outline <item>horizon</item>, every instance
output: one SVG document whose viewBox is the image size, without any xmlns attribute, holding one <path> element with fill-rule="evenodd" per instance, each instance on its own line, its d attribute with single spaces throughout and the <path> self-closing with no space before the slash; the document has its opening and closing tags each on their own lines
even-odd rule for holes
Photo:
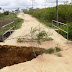
<svg viewBox="0 0 72 72">
<path fill-rule="evenodd" d="M 2 10 L 0 10 L 1 11 L 3 11 L 3 9 L 5 10 L 9 10 L 10 11 L 18 9 L 16 8 L 23 9 L 27 9 L 32 7 L 32 0 L 29 0 L 25 1 L 27 0 L 22 0 L 22 2 L 19 0 L 12 0 L 8 1 L 10 0 L 4 0 L 6 1 L 1 0 L 0 5 L 0 6 L 2 9 Z M 47 0 L 33 0 L 33 8 L 39 8 L 52 7 L 56 6 L 56 1 L 54 0 L 49 1 Z M 72 1 L 70 0 L 69 1 L 68 0 L 59 0 L 58 4 L 61 5 L 59 4 L 64 4 L 65 1 L 67 1 L 69 2 L 67 3 L 70 3 Z"/>
</svg>

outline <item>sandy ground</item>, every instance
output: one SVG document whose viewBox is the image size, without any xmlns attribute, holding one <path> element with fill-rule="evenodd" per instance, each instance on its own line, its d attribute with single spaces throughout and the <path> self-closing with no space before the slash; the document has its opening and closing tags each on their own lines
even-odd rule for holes
<svg viewBox="0 0 72 72">
<path fill-rule="evenodd" d="M 4 43 L 1 43 L 1 45 L 10 45 L 25 46 L 37 46 L 48 49 L 49 48 L 58 46 L 62 48 L 64 50 L 59 53 L 61 53 L 63 57 L 57 57 L 57 55 L 55 54 L 50 54 L 52 55 L 46 54 L 41 55 L 34 59 L 30 61 L 23 63 L 18 64 L 8 67 L 6 67 L 0 70 L 0 72 L 72 72 L 72 48 L 71 50 L 72 46 L 71 44 L 66 44 L 67 40 L 56 32 L 56 31 L 50 28 L 49 28 L 42 24 L 34 18 L 31 16 L 27 14 L 23 15 L 25 14 L 21 13 L 17 16 L 24 19 L 24 23 L 23 23 L 21 28 L 17 30 L 6 40 L 5 41 Z M 17 39 L 15 38 L 16 39 L 7 40 L 14 37 L 23 36 L 29 33 L 31 29 L 31 27 L 35 27 L 39 25 L 40 23 L 40 27 L 46 30 L 50 33 L 52 33 L 51 37 L 55 40 L 52 41 L 48 41 L 41 44 L 43 45 L 38 45 L 35 43 L 17 43 Z"/>
<path fill-rule="evenodd" d="M 3 42 L 5 43 L 0 43 L 2 45 L 13 45 L 17 46 L 15 45 L 20 46 L 33 46 L 38 47 L 36 46 L 40 47 L 45 48 L 47 49 L 52 47 L 53 48 L 57 46 L 61 47 L 61 48 L 65 49 L 69 48 L 69 45 L 66 44 L 67 40 L 59 34 L 54 30 L 45 26 L 45 25 L 41 23 L 35 18 L 30 15 L 26 14 L 20 13 L 19 12 L 18 17 L 24 19 L 24 23 L 22 25 L 20 29 L 14 31 L 12 35 L 10 35 L 10 37 Z M 25 43 L 17 43 L 17 38 L 21 36 L 24 36 L 30 33 L 31 29 L 32 26 L 32 28 L 39 27 L 44 30 L 48 32 L 48 33 L 52 35 L 50 37 L 54 40 L 52 41 L 43 42 L 41 45 L 39 45 L 35 42 L 33 43 L 29 42 Z"/>
</svg>

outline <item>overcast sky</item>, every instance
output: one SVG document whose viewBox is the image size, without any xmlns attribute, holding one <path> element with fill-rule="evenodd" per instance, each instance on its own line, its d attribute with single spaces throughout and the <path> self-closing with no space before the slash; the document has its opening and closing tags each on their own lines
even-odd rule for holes
<svg viewBox="0 0 72 72">
<path fill-rule="evenodd" d="M 23 8 L 27 8 L 28 6 L 28 8 L 32 7 L 32 0 L 0 0 L 0 7 L 2 7 L 2 9 L 9 9 L 9 10 L 18 8 L 22 9 Z M 41 8 L 45 7 L 46 4 L 46 7 L 49 7 L 57 5 L 56 4 L 56 0 L 33 0 L 33 4 L 34 8 L 39 8 L 37 7 Z M 68 1 L 71 2 L 71 0 L 59 0 L 59 4 L 64 4 L 64 1 Z"/>
</svg>

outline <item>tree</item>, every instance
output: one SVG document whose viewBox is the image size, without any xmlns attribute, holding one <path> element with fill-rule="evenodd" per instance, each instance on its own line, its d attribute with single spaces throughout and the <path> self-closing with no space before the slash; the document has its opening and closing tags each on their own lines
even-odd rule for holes
<svg viewBox="0 0 72 72">
<path fill-rule="evenodd" d="M 19 12 L 19 8 L 18 8 L 14 11 L 18 13 Z"/>
<path fill-rule="evenodd" d="M 0 10 L 2 9 L 0 6 Z M 0 12 L 0 13 L 1 13 L 2 12 Z"/>
<path fill-rule="evenodd" d="M 2 9 L 0 6 L 0 11 Z"/>
<path fill-rule="evenodd" d="M 64 4 L 68 4 L 68 1 L 64 1 Z"/>
<path fill-rule="evenodd" d="M 9 11 L 6 11 L 2 14 L 6 15 L 9 15 Z"/>
</svg>

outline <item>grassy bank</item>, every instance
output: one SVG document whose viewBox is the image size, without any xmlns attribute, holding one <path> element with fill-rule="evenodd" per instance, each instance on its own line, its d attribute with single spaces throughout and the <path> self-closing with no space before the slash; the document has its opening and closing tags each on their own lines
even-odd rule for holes
<svg viewBox="0 0 72 72">
<path fill-rule="evenodd" d="M 7 24 L 8 23 L 12 21 L 16 21 L 14 22 L 15 26 L 15 30 L 16 29 L 20 28 L 23 21 L 23 19 L 19 18 L 18 18 L 16 13 L 15 13 L 8 15 L 4 15 L 0 16 L 0 27 Z"/>
<path fill-rule="evenodd" d="M 48 22 L 51 22 L 52 20 L 56 20 L 56 7 L 49 7 L 51 8 L 47 8 L 39 9 L 40 8 L 34 9 L 30 8 L 29 11 L 25 11 L 25 13 L 28 13 L 37 18 L 42 19 Z M 64 23 L 68 23 L 72 22 L 72 5 L 59 5 L 58 8 L 58 19 L 59 21 Z"/>
<path fill-rule="evenodd" d="M 30 8 L 29 11 L 24 10 L 26 11 L 24 12 L 30 14 L 35 17 L 41 22 L 50 27 L 52 27 L 52 22 L 51 24 L 52 20 L 56 20 L 56 7 L 49 7 L 51 8 L 47 8 L 39 9 L 40 8 L 34 9 Z M 69 39 L 72 39 L 71 36 L 72 38 L 72 5 L 59 5 L 58 8 L 58 18 L 59 22 L 62 22 L 68 24 L 69 28 Z M 64 30 L 68 29 L 65 27 L 60 26 L 60 28 L 62 28 Z M 63 32 L 60 33 L 65 37 L 66 37 L 66 34 Z"/>
<path fill-rule="evenodd" d="M 4 28 L 1 27 L 13 21 L 15 22 L 11 25 L 11 26 L 15 25 L 15 29 L 19 29 L 21 26 L 24 20 L 19 18 L 18 18 L 16 13 L 14 13 L 7 15 L 1 14 L 0 17 L 0 30 L 2 30 L 5 31 L 9 29 L 9 26 L 8 26 Z M 4 32 L 1 31 L 0 34 L 0 35 Z"/>
</svg>

